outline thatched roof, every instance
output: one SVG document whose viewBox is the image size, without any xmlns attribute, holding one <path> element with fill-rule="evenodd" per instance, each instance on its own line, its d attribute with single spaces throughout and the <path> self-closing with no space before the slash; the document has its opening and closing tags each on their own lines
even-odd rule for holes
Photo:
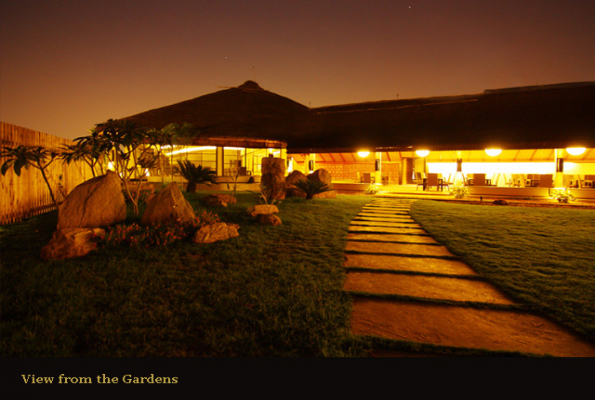
<svg viewBox="0 0 595 400">
<path fill-rule="evenodd" d="M 190 100 L 126 117 L 148 127 L 161 128 L 172 122 L 181 124 L 187 122 L 201 129 L 201 135 L 222 140 L 232 137 L 275 140 L 287 143 L 289 153 L 305 152 L 357 151 L 362 148 L 389 148 L 401 150 L 424 147 L 436 150 L 471 150 L 492 147 L 526 149 L 531 148 L 563 148 L 575 145 L 595 147 L 595 82 L 591 82 L 490 90 L 479 94 L 415 99 L 393 100 L 323 107 L 310 109 L 287 98 L 262 89 L 256 82 L 248 81 L 241 86 L 209 94 Z"/>
<path fill-rule="evenodd" d="M 256 83 L 252 81 L 248 81 L 240 86 L 220 91 L 171 105 L 151 110 L 124 118 L 136 122 L 145 127 L 160 129 L 171 123 L 188 123 L 201 130 L 200 135 L 204 137 L 219 138 L 229 137 L 255 139 L 266 139 L 287 142 L 296 130 L 296 125 L 300 119 L 308 115 L 308 108 L 294 101 L 263 89 Z"/>
<path fill-rule="evenodd" d="M 404 100 L 398 100 L 325 107 L 311 109 L 312 116 L 303 130 L 309 134 L 289 144 L 288 152 L 305 152 L 321 150 L 354 151 L 360 148 L 385 148 L 406 149 L 410 147 L 436 149 L 483 149 L 487 147 L 516 148 L 562 148 L 574 145 L 595 147 L 595 82 L 492 90 L 486 90 L 483 94 Z"/>
</svg>

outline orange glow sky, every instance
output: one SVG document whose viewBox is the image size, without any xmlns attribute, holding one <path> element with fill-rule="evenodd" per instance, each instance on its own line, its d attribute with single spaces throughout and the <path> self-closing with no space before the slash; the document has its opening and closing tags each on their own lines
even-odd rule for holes
<svg viewBox="0 0 595 400">
<path fill-rule="evenodd" d="M 310 107 L 370 101 L 474 93 L 495 88 L 595 80 L 595 0 L 299 0 L 244 0 L 16 0 L 0 2 L 0 120 L 70 139 L 87 134 L 87 129 L 110 118 L 119 118 L 204 95 L 254 79 L 264 88 Z"/>
</svg>

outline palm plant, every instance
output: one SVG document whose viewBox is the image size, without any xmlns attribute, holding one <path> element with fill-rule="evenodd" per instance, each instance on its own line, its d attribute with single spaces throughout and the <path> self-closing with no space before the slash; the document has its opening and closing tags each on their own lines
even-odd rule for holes
<svg viewBox="0 0 595 400">
<path fill-rule="evenodd" d="M 204 168 L 200 165 L 196 166 L 187 160 L 183 161 L 178 161 L 179 169 L 180 173 L 188 182 L 187 186 L 186 191 L 192 193 L 196 192 L 196 185 L 204 183 L 208 185 L 216 182 L 216 172 L 212 170 L 208 167 Z"/>
<path fill-rule="evenodd" d="M 30 165 L 39 170 L 49 190 L 51 198 L 57 209 L 58 205 L 46 174 L 46 170 L 51 163 L 57 158 L 58 152 L 46 149 L 41 146 L 27 146 L 21 145 L 14 148 L 4 147 L 0 153 L 0 157 L 4 157 L 8 158 L 2 165 L 0 169 L 3 176 L 11 167 L 16 175 L 20 176 L 22 168 L 28 169 Z"/>
<path fill-rule="evenodd" d="M 330 191 L 331 190 L 326 183 L 317 180 L 307 179 L 301 179 L 293 184 L 297 189 L 306 194 L 306 200 L 312 199 L 314 195 Z"/>
</svg>

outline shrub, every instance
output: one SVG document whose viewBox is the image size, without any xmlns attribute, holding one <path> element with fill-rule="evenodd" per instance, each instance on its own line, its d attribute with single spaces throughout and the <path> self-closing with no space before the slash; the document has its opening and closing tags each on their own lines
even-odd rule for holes
<svg viewBox="0 0 595 400">
<path fill-rule="evenodd" d="M 312 199 L 314 195 L 326 192 L 331 190 L 328 185 L 321 181 L 314 180 L 308 179 L 302 179 L 294 183 L 294 186 L 299 190 L 306 194 L 306 200 Z"/>
</svg>

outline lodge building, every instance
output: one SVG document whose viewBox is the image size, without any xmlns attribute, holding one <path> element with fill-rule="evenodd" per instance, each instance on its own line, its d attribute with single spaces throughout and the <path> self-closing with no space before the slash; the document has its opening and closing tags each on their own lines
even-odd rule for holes
<svg viewBox="0 0 595 400">
<path fill-rule="evenodd" d="M 595 198 L 595 82 L 585 82 L 487 90 L 479 94 L 391 100 L 311 108 L 263 89 L 252 80 L 241 85 L 168 106 L 125 117 L 145 127 L 160 129 L 171 123 L 189 123 L 200 131 L 187 146 L 174 147 L 169 152 L 215 170 L 221 182 L 239 174 L 244 181 L 259 182 L 261 158 L 271 156 L 286 159 L 288 171 L 300 170 L 306 174 L 322 167 L 331 173 L 336 188 L 346 190 L 362 190 L 371 184 L 382 185 L 397 192 L 408 187 L 417 190 L 425 178 L 437 173 L 441 184 L 466 184 L 476 194 L 547 196 L 549 188 L 570 188 L 577 198 Z"/>
</svg>

